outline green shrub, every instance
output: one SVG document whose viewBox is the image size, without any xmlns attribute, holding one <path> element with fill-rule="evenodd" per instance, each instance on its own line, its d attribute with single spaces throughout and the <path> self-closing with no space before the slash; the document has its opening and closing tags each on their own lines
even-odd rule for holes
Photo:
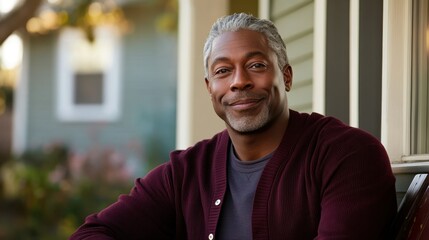
<svg viewBox="0 0 429 240">
<path fill-rule="evenodd" d="M 19 157 L 11 159 L 1 166 L 0 173 L 0 213 L 0 239 L 47 239 L 67 239 L 76 228 L 83 223 L 84 217 L 105 207 L 116 200 L 119 195 L 128 193 L 132 184 L 131 176 L 126 171 L 126 167 L 121 159 L 112 161 L 112 150 L 98 150 L 97 154 L 90 154 L 83 156 L 77 156 L 70 154 L 67 148 L 61 145 L 56 145 L 46 149 L 40 149 L 28 152 Z"/>
</svg>

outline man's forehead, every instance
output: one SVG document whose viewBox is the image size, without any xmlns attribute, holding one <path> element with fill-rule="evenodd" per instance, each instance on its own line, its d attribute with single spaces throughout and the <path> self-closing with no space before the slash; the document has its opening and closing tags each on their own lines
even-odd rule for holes
<svg viewBox="0 0 429 240">
<path fill-rule="evenodd" d="M 246 56 L 250 57 L 259 55 L 264 56 L 269 54 L 270 49 L 266 40 L 265 36 L 261 33 L 256 31 L 246 30 L 238 30 L 240 31 L 228 32 L 223 33 L 214 39 L 209 57 L 209 61 L 213 61 L 214 59 L 225 58 L 229 56 L 235 56 L 239 55 Z"/>
<path fill-rule="evenodd" d="M 238 40 L 240 42 L 247 41 L 261 44 L 266 45 L 268 42 L 264 34 L 260 32 L 252 30 L 244 29 L 238 29 L 240 30 L 232 31 L 228 31 L 224 32 L 219 35 L 213 40 L 212 47 L 213 49 L 213 46 L 228 43 L 233 42 Z"/>
</svg>

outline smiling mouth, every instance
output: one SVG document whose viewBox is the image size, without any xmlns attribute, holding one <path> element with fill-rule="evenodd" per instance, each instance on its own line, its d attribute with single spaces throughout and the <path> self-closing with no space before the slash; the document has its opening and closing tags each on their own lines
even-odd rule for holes
<svg viewBox="0 0 429 240">
<path fill-rule="evenodd" d="M 261 99 L 241 99 L 233 101 L 232 102 L 228 104 L 232 109 L 239 111 L 247 110 L 255 107 L 263 100 Z"/>
</svg>

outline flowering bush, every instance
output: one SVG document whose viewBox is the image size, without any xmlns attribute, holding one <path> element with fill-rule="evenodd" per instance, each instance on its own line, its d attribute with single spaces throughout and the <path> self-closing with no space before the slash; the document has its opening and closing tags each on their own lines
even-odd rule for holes
<svg viewBox="0 0 429 240">
<path fill-rule="evenodd" d="M 64 145 L 55 145 L 48 148 L 28 152 L 19 157 L 9 160 L 0 167 L 0 239 L 67 239 L 76 228 L 83 223 L 84 217 L 105 207 L 116 200 L 119 195 L 128 193 L 132 185 L 132 175 L 127 167 L 125 159 L 110 149 L 96 149 L 84 155 L 71 154 Z"/>
</svg>

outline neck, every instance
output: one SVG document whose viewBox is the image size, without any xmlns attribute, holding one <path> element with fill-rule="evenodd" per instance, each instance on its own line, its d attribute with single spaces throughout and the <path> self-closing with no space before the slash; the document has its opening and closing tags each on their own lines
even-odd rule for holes
<svg viewBox="0 0 429 240">
<path fill-rule="evenodd" d="M 268 126 L 261 130 L 250 133 L 241 133 L 236 131 L 229 126 L 226 127 L 230 136 L 236 152 L 237 156 L 240 160 L 244 161 L 248 161 L 255 160 L 267 155 L 275 150 L 279 145 L 283 137 L 287 127 L 289 119 L 289 110 L 287 109 L 277 117 L 270 122 Z"/>
</svg>

